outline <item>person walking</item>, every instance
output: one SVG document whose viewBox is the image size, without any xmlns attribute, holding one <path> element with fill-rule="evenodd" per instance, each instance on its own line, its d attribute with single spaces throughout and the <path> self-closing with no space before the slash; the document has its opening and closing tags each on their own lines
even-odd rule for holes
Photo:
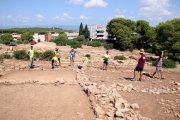
<svg viewBox="0 0 180 120">
<path fill-rule="evenodd" d="M 74 63 L 76 52 L 73 47 L 70 51 L 70 66 L 73 66 L 74 64 Z"/>
<path fill-rule="evenodd" d="M 28 54 L 30 58 L 30 62 L 29 67 L 32 68 L 34 67 L 34 53 L 33 46 L 31 46 L 29 52 L 28 50 Z"/>
<path fill-rule="evenodd" d="M 61 56 L 58 48 L 55 49 L 55 54 L 58 59 L 59 65 L 60 67 L 61 65 L 61 61 L 60 60 Z"/>
<path fill-rule="evenodd" d="M 160 72 L 161 75 L 161 79 L 165 79 L 163 77 L 162 71 L 162 67 L 163 59 L 164 51 L 161 51 L 159 54 L 159 56 L 156 62 L 156 69 L 152 76 L 153 79 L 155 75 L 157 72 Z"/>
<path fill-rule="evenodd" d="M 103 68 L 101 69 L 106 70 L 107 70 L 109 59 L 110 55 L 109 57 L 109 51 L 106 51 L 106 53 L 103 57 L 104 62 L 103 63 Z"/>
<path fill-rule="evenodd" d="M 138 61 L 138 63 L 134 70 L 134 76 L 132 80 L 136 80 L 136 72 L 139 72 L 140 74 L 139 82 L 140 81 L 142 81 L 142 72 L 145 64 L 146 58 L 146 56 L 144 54 L 144 49 L 140 49 L 140 57 Z"/>
</svg>

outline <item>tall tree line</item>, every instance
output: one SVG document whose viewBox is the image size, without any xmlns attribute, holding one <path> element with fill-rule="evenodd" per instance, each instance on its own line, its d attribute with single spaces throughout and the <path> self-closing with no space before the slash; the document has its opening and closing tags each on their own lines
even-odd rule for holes
<svg viewBox="0 0 180 120">
<path fill-rule="evenodd" d="M 91 38 L 90 37 L 90 32 L 89 32 L 87 24 L 86 24 L 84 28 L 83 26 L 82 21 L 79 28 L 79 36 L 83 36 L 82 35 L 87 39 Z"/>
<path fill-rule="evenodd" d="M 169 53 L 173 53 L 175 55 L 176 53 L 180 53 L 180 18 L 178 18 L 159 23 L 160 24 L 155 27 L 152 27 L 150 26 L 148 21 L 142 20 L 134 21 L 129 19 L 119 18 L 113 18 L 107 25 L 107 29 L 108 33 L 109 33 L 116 38 L 115 46 L 116 45 L 117 45 L 119 49 L 123 50 L 139 48 L 143 48 L 147 51 L 150 52 L 157 53 L 158 51 L 165 50 Z"/>
</svg>

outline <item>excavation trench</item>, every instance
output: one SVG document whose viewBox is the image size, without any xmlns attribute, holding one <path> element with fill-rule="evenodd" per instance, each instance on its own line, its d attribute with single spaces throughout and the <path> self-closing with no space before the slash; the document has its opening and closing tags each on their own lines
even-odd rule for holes
<svg viewBox="0 0 180 120">
<path fill-rule="evenodd" d="M 71 70 L 60 70 L 56 71 L 15 71 L 5 75 L 0 78 L 0 119 L 3 120 L 76 120 L 74 119 L 81 120 L 93 120 L 94 118 L 93 110 L 91 109 L 91 105 L 88 98 L 76 81 L 76 72 Z"/>
</svg>

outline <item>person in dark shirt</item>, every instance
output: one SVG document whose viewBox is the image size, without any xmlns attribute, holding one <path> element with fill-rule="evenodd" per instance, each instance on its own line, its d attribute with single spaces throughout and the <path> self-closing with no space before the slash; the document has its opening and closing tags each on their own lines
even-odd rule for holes
<svg viewBox="0 0 180 120">
<path fill-rule="evenodd" d="M 145 63 L 146 60 L 146 56 L 144 54 L 144 49 L 140 49 L 140 55 L 141 55 L 138 61 L 138 63 L 135 69 L 134 70 L 134 76 L 132 80 L 136 80 L 136 72 L 139 72 L 140 74 L 139 82 L 140 81 L 142 80 L 142 73 Z"/>
</svg>

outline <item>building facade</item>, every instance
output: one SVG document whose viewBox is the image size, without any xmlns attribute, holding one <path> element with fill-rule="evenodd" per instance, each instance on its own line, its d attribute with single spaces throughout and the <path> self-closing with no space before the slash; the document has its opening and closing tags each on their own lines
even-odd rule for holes
<svg viewBox="0 0 180 120">
<path fill-rule="evenodd" d="M 37 33 L 36 32 L 33 36 L 33 40 L 36 42 L 44 42 L 45 40 L 45 35 L 41 35 Z"/>
<path fill-rule="evenodd" d="M 108 34 L 106 30 L 106 27 L 102 25 L 89 25 L 88 27 L 90 34 L 90 38 L 93 39 L 101 39 L 105 40 L 108 39 Z"/>
<path fill-rule="evenodd" d="M 21 39 L 21 35 L 16 33 L 13 33 L 11 34 L 14 41 L 20 40 Z"/>
<path fill-rule="evenodd" d="M 71 40 L 78 37 L 79 35 L 79 33 L 77 32 L 65 32 L 69 40 Z"/>
</svg>

